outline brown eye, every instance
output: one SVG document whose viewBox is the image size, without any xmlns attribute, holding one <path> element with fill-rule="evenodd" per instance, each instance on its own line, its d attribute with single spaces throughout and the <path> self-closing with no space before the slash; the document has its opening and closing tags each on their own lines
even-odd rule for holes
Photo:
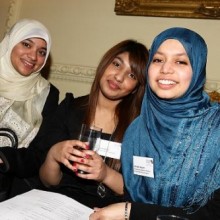
<svg viewBox="0 0 220 220">
<path fill-rule="evenodd" d="M 133 79 L 136 80 L 137 79 L 135 74 L 134 73 L 130 73 L 129 72 L 128 77 Z"/>
<path fill-rule="evenodd" d="M 45 57 L 46 55 L 46 51 L 44 50 L 40 50 L 39 52 L 40 56 Z"/>
<path fill-rule="evenodd" d="M 21 42 L 24 47 L 30 48 L 31 46 L 29 43 L 25 42 Z"/>
<path fill-rule="evenodd" d="M 156 58 L 151 61 L 154 63 L 158 63 L 162 62 L 162 60 L 157 58 Z"/>
<path fill-rule="evenodd" d="M 113 61 L 113 65 L 117 67 L 121 66 L 120 65 L 117 61 Z"/>
<path fill-rule="evenodd" d="M 187 62 L 183 61 L 177 61 L 178 64 L 183 65 L 187 65 Z"/>
</svg>

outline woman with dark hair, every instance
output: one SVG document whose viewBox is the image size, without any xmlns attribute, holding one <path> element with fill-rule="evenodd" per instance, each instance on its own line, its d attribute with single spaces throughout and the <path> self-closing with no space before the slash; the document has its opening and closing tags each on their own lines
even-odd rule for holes
<svg viewBox="0 0 220 220">
<path fill-rule="evenodd" d="M 99 206 L 104 206 L 111 203 L 121 201 L 123 193 L 123 180 L 120 172 L 120 156 L 117 158 L 103 157 L 91 150 L 87 150 L 86 143 L 77 140 L 80 129 L 82 123 L 102 128 L 103 133 L 101 139 L 107 140 L 107 145 L 111 144 L 117 149 L 119 148 L 125 131 L 128 126 L 139 114 L 145 87 L 145 70 L 148 57 L 148 51 L 144 45 L 133 40 L 125 40 L 112 47 L 103 57 L 98 65 L 95 78 L 89 95 L 74 99 L 69 93 L 60 105 L 48 132 L 47 136 L 42 144 L 51 146 L 45 161 L 40 170 L 40 176 L 43 183 L 49 190 L 65 194 L 90 207 Z M 77 170 L 86 171 L 80 174 Z M 79 147 L 84 149 L 82 152 Z"/>
</svg>

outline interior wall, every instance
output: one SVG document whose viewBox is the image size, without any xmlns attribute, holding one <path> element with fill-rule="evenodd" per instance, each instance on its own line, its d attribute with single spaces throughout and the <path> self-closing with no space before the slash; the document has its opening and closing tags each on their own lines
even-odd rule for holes
<svg viewBox="0 0 220 220">
<path fill-rule="evenodd" d="M 134 16 L 119 16 L 114 13 L 115 0 L 67 0 L 63 1 L 57 0 L 0 0 L 0 36 L 3 36 L 4 31 L 10 27 L 18 18 L 32 18 L 37 19 L 46 25 L 51 33 L 52 37 L 52 52 L 51 50 L 52 64 L 51 71 L 49 80 L 57 86 L 61 91 L 61 100 L 64 96 L 65 92 L 69 91 L 73 92 L 75 96 L 83 95 L 89 92 L 90 86 L 95 73 L 95 69 L 102 55 L 111 47 L 115 44 L 124 39 L 133 38 L 145 44 L 149 48 L 153 39 L 158 33 L 167 28 L 177 26 L 183 26 L 194 30 L 203 36 L 207 43 L 209 50 L 207 68 L 208 89 L 217 91 L 220 87 L 219 60 L 220 48 L 219 44 L 220 34 L 220 20 L 202 19 L 166 18 Z"/>
<path fill-rule="evenodd" d="M 5 0 L 0 0 L 0 39 L 2 39 L 4 35 L 4 33 L 6 22 L 8 15 L 8 11 L 10 2 Z"/>
</svg>

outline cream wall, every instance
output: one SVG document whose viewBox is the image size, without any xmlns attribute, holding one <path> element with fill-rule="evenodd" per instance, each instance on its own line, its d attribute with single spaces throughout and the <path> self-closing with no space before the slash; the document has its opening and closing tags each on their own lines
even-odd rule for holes
<svg viewBox="0 0 220 220">
<path fill-rule="evenodd" d="M 4 32 L 19 18 L 32 18 L 37 19 L 44 23 L 50 31 L 53 39 L 51 55 L 52 57 L 52 66 L 49 80 L 57 86 L 61 91 L 61 100 L 64 96 L 65 92 L 70 91 L 77 96 L 88 93 L 95 72 L 95 68 L 104 52 L 119 41 L 129 38 L 137 39 L 149 48 L 154 37 L 160 32 L 168 27 L 179 26 L 183 26 L 195 30 L 205 38 L 209 49 L 207 69 L 208 77 L 207 89 L 219 91 L 220 87 L 219 61 L 220 47 L 219 43 L 220 35 L 220 20 L 189 19 L 128 16 L 119 16 L 115 14 L 114 9 L 115 0 L 19 0 L 0 0 L 0 36 L 2 37 Z"/>
</svg>

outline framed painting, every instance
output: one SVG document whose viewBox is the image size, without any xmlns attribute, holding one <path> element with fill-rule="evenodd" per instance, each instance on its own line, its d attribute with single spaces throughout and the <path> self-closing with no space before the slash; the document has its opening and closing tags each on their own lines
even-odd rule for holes
<svg viewBox="0 0 220 220">
<path fill-rule="evenodd" d="M 220 0 L 115 0 L 115 11 L 116 15 L 128 15 L 141 16 L 164 17 L 187 18 L 215 19 L 220 19 Z"/>
</svg>

